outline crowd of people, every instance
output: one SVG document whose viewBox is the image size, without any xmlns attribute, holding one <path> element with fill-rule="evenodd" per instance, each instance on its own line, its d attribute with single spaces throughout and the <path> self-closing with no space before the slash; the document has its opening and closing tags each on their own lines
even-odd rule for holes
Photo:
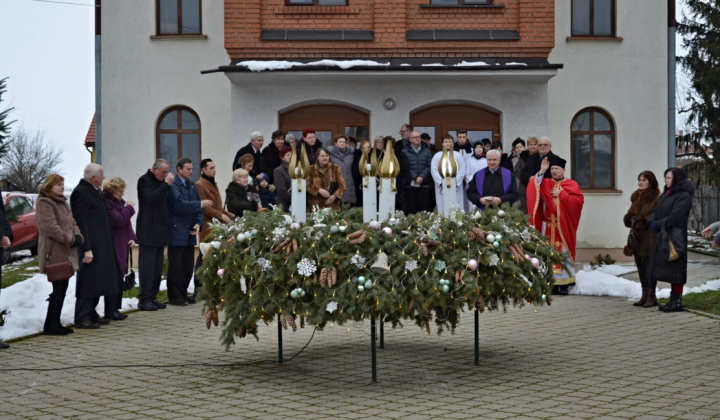
<svg viewBox="0 0 720 420">
<path fill-rule="evenodd" d="M 131 247 L 138 245 L 139 309 L 146 311 L 164 310 L 167 305 L 183 306 L 196 303 L 196 295 L 187 292 L 202 257 L 194 258 L 195 246 L 205 238 L 213 221 L 228 223 L 248 212 L 261 212 L 275 205 L 288 212 L 291 204 L 289 165 L 294 147 L 304 144 L 311 167 L 307 181 L 307 211 L 317 208 L 340 209 L 341 204 L 362 206 L 361 178 L 359 164 L 363 152 L 375 153 L 380 164 L 391 146 L 402 167 L 397 179 L 397 208 L 407 214 L 423 211 L 443 211 L 442 176 L 437 168 L 443 151 L 435 151 L 429 136 L 404 123 L 400 130 L 400 139 L 385 135 L 360 142 L 346 135 L 335 136 L 332 146 L 324 147 L 312 129 L 305 129 L 300 140 L 279 130 L 272 133 L 272 142 L 263 149 L 264 137 L 261 132 L 251 132 L 249 144 L 238 151 L 232 163 L 232 179 L 225 190 L 224 204 L 215 177 L 218 169 L 212 159 L 201 160 L 199 181 L 192 182 L 193 162 L 185 157 L 177 160 L 174 176 L 166 159 L 158 159 L 137 181 L 138 210 L 135 233 L 131 221 L 137 204 L 123 199 L 127 183 L 116 176 L 105 181 L 103 167 L 92 162 L 66 202 L 64 178 L 56 174 L 48 176 L 41 187 L 36 206 L 39 231 L 39 268 L 44 274 L 48 265 L 68 261 L 77 272 L 76 303 L 74 319 L 75 328 L 93 329 L 128 317 L 119 311 Z M 510 155 L 503 153 L 502 143 L 483 139 L 471 145 L 466 130 L 457 129 L 457 139 L 447 134 L 442 140 L 443 149 L 451 150 L 458 165 L 456 180 L 459 209 L 470 212 L 517 201 L 533 226 L 543 233 L 557 250 L 569 256 L 565 264 L 554 267 L 555 293 L 566 294 L 574 281 L 576 234 L 585 198 L 578 184 L 565 176 L 566 161 L 553 153 L 549 137 L 514 140 Z M 687 276 L 687 223 L 694 188 L 679 168 L 665 170 L 665 187 L 662 195 L 653 172 L 645 171 L 638 176 L 638 190 L 631 195 L 631 206 L 623 220 L 630 232 L 625 254 L 634 257 L 641 278 L 642 298 L 633 305 L 647 308 L 658 305 L 655 293 L 657 280 L 671 282 L 671 299 L 659 309 L 666 312 L 682 311 L 681 295 Z M 74 332 L 59 321 L 70 278 L 53 281 L 43 333 L 51 335 L 66 335 Z M 168 303 L 158 301 L 166 246 L 168 258 Z M 0 205 L 3 231 L 1 247 L 9 246 L 14 237 Z M 720 221 L 703 230 L 705 236 L 716 235 L 713 246 L 720 246 Z M 678 258 L 668 259 L 668 237 L 673 238 Z M 104 317 L 96 311 L 102 296 L 104 303 Z M 195 277 L 195 293 L 202 286 Z"/>
</svg>

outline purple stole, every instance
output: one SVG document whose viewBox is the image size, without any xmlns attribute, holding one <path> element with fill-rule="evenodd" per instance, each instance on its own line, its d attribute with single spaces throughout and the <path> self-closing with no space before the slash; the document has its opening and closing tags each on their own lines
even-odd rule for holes
<svg viewBox="0 0 720 420">
<path fill-rule="evenodd" d="M 512 182 L 511 173 L 508 169 L 503 167 L 498 167 L 501 173 L 504 191 L 505 195 L 508 193 Z M 483 190 L 484 188 L 485 172 L 488 168 L 484 168 L 476 173 L 476 188 L 480 197 L 484 197 Z M 485 206 L 480 204 L 479 209 L 484 210 Z"/>
</svg>

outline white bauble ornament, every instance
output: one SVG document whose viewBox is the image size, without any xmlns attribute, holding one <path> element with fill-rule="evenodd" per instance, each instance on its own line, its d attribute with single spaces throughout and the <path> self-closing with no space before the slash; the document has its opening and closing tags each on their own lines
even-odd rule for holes
<svg viewBox="0 0 720 420">
<path fill-rule="evenodd" d="M 495 236 L 495 240 L 498 241 L 502 240 L 502 238 L 503 238 L 501 234 L 496 234 Z"/>
<path fill-rule="evenodd" d="M 381 225 L 378 221 L 373 220 L 369 222 L 369 227 L 375 230 L 376 230 L 380 229 Z"/>
<path fill-rule="evenodd" d="M 474 259 L 472 259 L 468 261 L 467 266 L 470 271 L 472 271 L 476 270 L 478 266 L 478 262 Z"/>
<path fill-rule="evenodd" d="M 488 234 L 486 237 L 486 241 L 489 243 L 493 243 L 491 242 L 495 241 L 495 235 L 491 234 Z"/>
<path fill-rule="evenodd" d="M 254 236 L 257 235 L 258 231 L 257 229 L 252 229 L 250 233 Z"/>
<path fill-rule="evenodd" d="M 373 287 L 373 283 L 369 280 L 364 283 L 364 288 L 368 290 L 369 290 Z"/>
<path fill-rule="evenodd" d="M 493 247 L 498 248 L 500 245 L 501 244 L 497 241 L 495 241 L 492 243 Z"/>
<path fill-rule="evenodd" d="M 384 233 L 388 235 L 392 235 L 393 232 L 391 228 L 389 227 L 384 227 L 383 230 Z"/>
<path fill-rule="evenodd" d="M 236 239 L 241 242 L 242 242 L 246 239 L 246 235 L 243 233 L 241 233 L 237 235 Z"/>
<path fill-rule="evenodd" d="M 226 274 L 225 270 L 226 269 L 220 268 L 217 270 L 217 275 L 222 278 L 223 276 L 224 278 L 225 272 Z"/>
<path fill-rule="evenodd" d="M 367 279 L 363 276 L 359 276 L 357 280 L 359 284 L 360 283 L 364 283 L 366 280 Z"/>
<path fill-rule="evenodd" d="M 290 292 L 290 294 L 291 298 L 296 299 L 298 298 L 298 293 L 297 289 L 295 289 Z"/>
<path fill-rule="evenodd" d="M 442 285 L 441 288 L 442 291 L 446 293 L 449 292 L 449 286 L 447 285 Z"/>
<path fill-rule="evenodd" d="M 220 241 L 213 241 L 210 243 L 213 248 L 218 249 L 219 249 L 222 244 Z"/>
<path fill-rule="evenodd" d="M 497 217 L 503 218 L 507 215 L 506 214 L 503 210 L 499 210 L 497 214 L 499 216 Z"/>
<path fill-rule="evenodd" d="M 364 286 L 362 285 L 358 285 L 357 288 L 358 291 L 361 292 L 365 290 Z"/>
<path fill-rule="evenodd" d="M 291 229 L 300 229 L 300 224 L 296 222 L 294 222 L 290 225 Z"/>
<path fill-rule="evenodd" d="M 339 232 L 343 233 L 346 232 L 347 229 L 346 226 L 340 226 L 339 228 Z"/>
<path fill-rule="evenodd" d="M 532 266 L 537 269 L 538 268 L 540 267 L 540 263 L 539 259 L 533 257 L 530 261 L 531 261 Z"/>
<path fill-rule="evenodd" d="M 524 256 L 526 260 L 530 260 L 530 258 L 529 254 L 525 254 Z"/>
</svg>

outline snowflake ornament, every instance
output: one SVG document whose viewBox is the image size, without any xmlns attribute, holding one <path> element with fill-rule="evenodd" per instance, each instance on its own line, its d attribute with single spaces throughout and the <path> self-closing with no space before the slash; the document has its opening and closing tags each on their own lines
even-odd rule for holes
<svg viewBox="0 0 720 420">
<path fill-rule="evenodd" d="M 329 313 L 332 313 L 336 311 L 338 306 L 337 302 L 333 301 L 332 301 L 328 303 L 326 307 L 326 311 Z"/>
<path fill-rule="evenodd" d="M 264 258 L 260 258 L 256 260 L 255 263 L 259 265 L 262 271 L 266 271 L 270 268 L 270 264 L 268 260 Z"/>
<path fill-rule="evenodd" d="M 497 265 L 500 261 L 500 259 L 497 254 L 494 254 L 494 253 L 490 256 L 489 265 L 492 266 L 497 266 Z"/>
<path fill-rule="evenodd" d="M 525 228 L 521 234 L 521 237 L 523 241 L 529 241 L 531 235 L 527 228 Z"/>
<path fill-rule="evenodd" d="M 312 275 L 317 269 L 316 265 L 314 260 L 311 260 L 307 258 L 303 258 L 300 262 L 297 263 L 298 273 L 303 276 L 308 277 Z"/>
<path fill-rule="evenodd" d="M 242 275 L 240 279 L 240 284 L 242 292 L 245 294 L 247 293 L 247 288 L 246 279 Z"/>
<path fill-rule="evenodd" d="M 288 229 L 282 226 L 273 229 L 272 234 L 274 238 L 277 238 L 276 241 L 281 241 L 287 238 L 287 237 L 289 233 Z"/>
<path fill-rule="evenodd" d="M 442 260 L 437 260 L 435 264 L 434 269 L 439 272 L 440 272 L 446 269 L 446 263 Z"/>
<path fill-rule="evenodd" d="M 418 262 L 415 260 L 410 259 L 405 262 L 405 269 L 411 272 L 417 269 L 418 267 Z"/>
<path fill-rule="evenodd" d="M 366 259 L 361 256 L 357 254 L 355 254 L 351 259 L 351 264 L 353 264 L 359 269 L 363 268 L 366 262 Z"/>
</svg>

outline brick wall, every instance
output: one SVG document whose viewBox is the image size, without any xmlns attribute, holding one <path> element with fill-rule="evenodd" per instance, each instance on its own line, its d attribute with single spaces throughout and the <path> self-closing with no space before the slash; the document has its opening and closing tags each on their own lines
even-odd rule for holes
<svg viewBox="0 0 720 420">
<path fill-rule="evenodd" d="M 286 6 L 284 0 L 225 0 L 225 45 L 231 60 L 315 58 L 408 57 L 500 57 L 547 58 L 554 45 L 554 0 L 495 0 L 495 5 L 505 5 L 497 8 L 426 8 L 430 0 L 348 0 L 348 6 Z M 374 41 L 275 41 L 259 40 L 263 30 L 353 30 L 374 31 Z M 446 41 L 407 41 L 406 31 L 423 29 L 445 30 L 452 29 L 477 30 L 517 30 L 520 40 Z"/>
</svg>

